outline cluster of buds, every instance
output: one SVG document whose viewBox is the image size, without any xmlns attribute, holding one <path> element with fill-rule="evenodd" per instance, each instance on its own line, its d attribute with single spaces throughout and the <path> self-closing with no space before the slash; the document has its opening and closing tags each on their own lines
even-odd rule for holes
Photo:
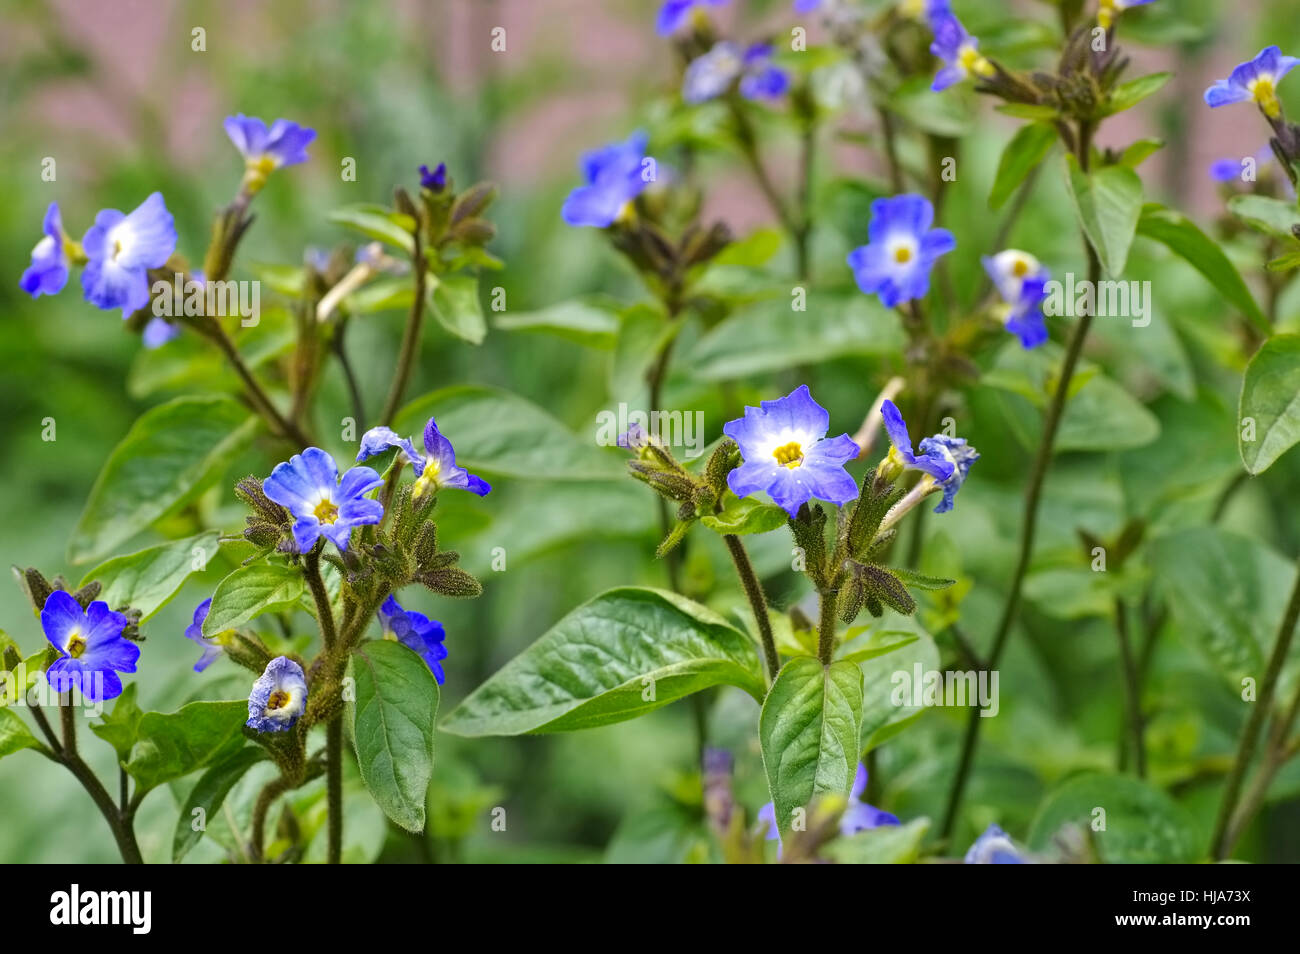
<svg viewBox="0 0 1300 954">
<path fill-rule="evenodd" d="M 724 440 L 709 458 L 702 478 L 690 474 L 660 440 L 634 423 L 618 442 L 636 455 L 629 463 L 631 475 L 651 487 L 665 499 L 677 504 L 676 523 L 657 549 L 657 556 L 662 557 L 677 546 L 695 521 L 702 517 L 717 513 L 727 486 L 727 474 L 740 463 L 739 449 L 733 440 Z"/>
<path fill-rule="evenodd" d="M 62 575 L 57 575 L 50 581 L 37 569 L 31 566 L 25 569 L 14 566 L 12 570 L 19 585 L 38 615 L 42 612 L 51 594 L 56 591 L 68 592 L 84 611 L 100 596 L 102 588 L 100 582 L 92 580 L 74 591 Z M 138 610 L 124 605 L 111 608 L 127 617 L 127 623 L 120 635 L 124 638 L 141 643 L 145 638 L 139 634 L 139 624 L 142 613 Z"/>
<path fill-rule="evenodd" d="M 718 222 L 706 228 L 694 223 L 688 226 L 675 243 L 659 225 L 647 218 L 636 216 L 617 221 L 611 229 L 611 241 L 615 248 L 627 258 L 640 273 L 653 281 L 668 300 L 677 299 L 685 285 L 688 272 L 712 260 L 732 241 L 730 229 L 725 223 Z"/>
</svg>

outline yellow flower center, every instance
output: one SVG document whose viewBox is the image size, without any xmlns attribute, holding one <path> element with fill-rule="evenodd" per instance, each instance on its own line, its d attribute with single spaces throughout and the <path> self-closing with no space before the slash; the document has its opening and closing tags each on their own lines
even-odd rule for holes
<svg viewBox="0 0 1300 954">
<path fill-rule="evenodd" d="M 265 709 L 271 711 L 283 708 L 290 702 L 290 694 L 283 690 L 275 690 L 268 698 Z"/>
<path fill-rule="evenodd" d="M 1012 274 L 1018 278 L 1022 278 L 1026 276 L 1030 269 L 1029 263 L 1024 258 L 1017 258 L 1012 266 Z"/>
<path fill-rule="evenodd" d="M 802 446 L 797 442 L 790 442 L 774 450 L 773 455 L 779 465 L 792 469 L 801 465 L 804 460 Z"/>
<path fill-rule="evenodd" d="M 81 657 L 86 650 L 87 644 L 85 640 L 78 631 L 74 631 L 69 636 L 66 649 L 67 654 L 72 658 L 76 659 Z"/>
<path fill-rule="evenodd" d="M 1115 14 L 1120 8 L 1115 0 L 1100 0 L 1098 14 L 1098 24 L 1104 29 L 1108 29 L 1114 21 Z"/>
<path fill-rule="evenodd" d="M 904 245 L 900 245 L 895 249 L 893 257 L 898 264 L 905 264 L 911 260 L 912 256 L 912 251 L 910 247 Z"/>
<path fill-rule="evenodd" d="M 338 517 L 338 508 L 334 505 L 332 501 L 327 498 L 321 500 L 313 510 L 313 514 L 321 524 L 331 524 L 335 523 Z"/>
<path fill-rule="evenodd" d="M 958 57 L 958 61 L 962 69 L 968 74 L 973 74 L 984 77 L 992 76 L 995 72 L 990 62 L 980 54 L 973 45 L 968 44 L 961 47 Z"/>
<path fill-rule="evenodd" d="M 1248 89 L 1267 117 L 1276 118 L 1281 115 L 1281 107 L 1276 94 L 1273 78 L 1268 75 L 1262 75 L 1248 84 Z"/>
</svg>

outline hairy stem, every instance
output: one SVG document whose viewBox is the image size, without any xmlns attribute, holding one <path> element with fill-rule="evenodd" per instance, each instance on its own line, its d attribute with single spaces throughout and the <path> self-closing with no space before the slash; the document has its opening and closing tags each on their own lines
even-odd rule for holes
<svg viewBox="0 0 1300 954">
<path fill-rule="evenodd" d="M 131 864 L 143 864 L 143 858 L 137 842 L 134 830 L 134 818 L 135 806 L 124 801 L 120 807 L 90 768 L 81 758 L 77 750 L 76 727 L 76 708 L 72 705 L 69 694 L 65 693 L 60 706 L 63 741 L 56 758 L 63 763 L 86 790 L 109 825 L 124 863 Z M 38 722 L 45 722 L 42 716 Z M 43 728 L 48 728 L 47 722 Z"/>
<path fill-rule="evenodd" d="M 780 663 L 768 614 L 766 599 L 761 584 L 756 575 L 743 543 L 737 535 L 727 533 L 723 538 L 728 549 L 756 620 L 766 664 L 770 678 L 775 680 L 780 667 Z"/>
<path fill-rule="evenodd" d="M 414 297 L 409 314 L 390 390 L 377 423 L 381 425 L 390 425 L 404 395 L 418 350 L 425 306 L 426 274 L 426 264 L 420 229 L 416 228 L 413 235 L 412 267 L 414 272 Z"/>
<path fill-rule="evenodd" d="M 838 590 L 826 590 L 819 593 L 820 611 L 820 617 L 818 635 L 818 656 L 823 665 L 829 666 L 832 661 L 835 643 L 838 602 Z"/>
<path fill-rule="evenodd" d="M 341 864 L 343 821 L 342 788 L 342 734 L 341 715 L 337 715 L 327 723 L 326 758 L 328 815 L 328 847 L 327 864 Z"/>
<path fill-rule="evenodd" d="M 1270 714 L 1278 681 L 1289 652 L 1300 613 L 1300 566 L 1260 687 L 1258 699 L 1253 705 L 1239 743 L 1235 761 L 1227 781 L 1211 843 L 1211 855 L 1216 860 L 1224 860 L 1231 851 L 1235 838 L 1230 836 L 1229 827 L 1236 808 L 1245 774 L 1254 756 L 1263 724 Z"/>
<path fill-rule="evenodd" d="M 264 859 L 264 850 L 266 819 L 270 809 L 278 798 L 294 786 L 287 777 L 281 775 L 271 781 L 262 789 L 255 803 L 252 815 L 250 856 L 255 863 L 261 863 Z"/>
<path fill-rule="evenodd" d="M 230 363 L 240 380 L 254 409 L 265 419 L 273 432 L 301 448 L 309 446 L 313 443 L 301 428 L 281 414 L 255 377 L 227 332 L 216 318 L 211 318 L 212 339 Z"/>
</svg>

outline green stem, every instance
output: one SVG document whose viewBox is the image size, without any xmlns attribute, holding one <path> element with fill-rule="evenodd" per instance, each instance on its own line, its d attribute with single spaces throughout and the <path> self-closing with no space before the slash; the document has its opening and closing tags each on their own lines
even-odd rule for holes
<svg viewBox="0 0 1300 954">
<path fill-rule="evenodd" d="M 722 537 L 730 554 L 756 620 L 768 672 L 771 679 L 775 680 L 780 667 L 779 656 L 777 651 L 768 613 L 767 604 L 760 582 L 756 575 L 743 543 L 737 535 L 727 534 Z"/>
<path fill-rule="evenodd" d="M 827 590 L 819 592 L 820 610 L 820 616 L 818 642 L 818 656 L 823 665 L 829 666 L 833 658 L 837 618 L 838 597 L 838 590 Z"/>
<path fill-rule="evenodd" d="M 342 735 L 341 714 L 333 718 L 327 723 L 326 756 L 328 815 L 328 847 L 327 864 L 341 864 L 343 821 L 342 790 Z"/>
<path fill-rule="evenodd" d="M 1289 652 L 1300 611 L 1300 566 L 1297 577 L 1260 686 L 1259 695 L 1251 710 L 1238 747 L 1237 756 L 1227 781 L 1211 843 L 1212 858 L 1223 861 L 1232 849 L 1234 839 L 1230 837 L 1229 824 L 1235 812 L 1245 774 L 1253 758 L 1261 730 L 1271 711 L 1277 684 Z"/>
<path fill-rule="evenodd" d="M 1068 398 L 1071 381 L 1091 325 L 1092 315 L 1086 314 L 1078 319 L 1068 344 L 1058 382 L 1044 422 L 1044 430 L 1032 468 L 1026 493 L 1018 559 L 987 663 L 991 670 L 997 667 L 1019 608 L 1022 585 L 1032 556 L 1041 494 L 1051 459 L 1057 430 Z M 951 836 L 974 758 L 982 721 L 978 709 L 972 708 L 969 714 L 958 767 L 949 796 L 941 833 L 943 839 Z M 1095 284 L 1100 274 L 1100 264 L 1092 247 L 1088 244 L 1089 280 Z"/>
<path fill-rule="evenodd" d="M 301 448 L 309 446 L 313 443 L 303 430 L 281 414 L 254 376 L 227 332 L 216 318 L 211 318 L 212 338 L 236 372 L 255 410 L 265 419 L 275 433 Z"/>
<path fill-rule="evenodd" d="M 269 782 L 260 792 L 253 809 L 251 829 L 251 840 L 249 853 L 254 863 L 261 863 L 264 859 L 265 826 L 268 813 L 275 800 L 293 787 L 289 779 L 282 775 Z"/>
<path fill-rule="evenodd" d="M 78 754 L 76 734 L 76 711 L 70 700 L 69 694 L 65 694 L 60 706 L 63 741 L 56 758 L 63 763 L 82 785 L 95 803 L 111 829 L 124 863 L 129 864 L 144 864 L 134 831 L 134 807 L 128 804 L 119 807 L 100 781 Z"/>
<path fill-rule="evenodd" d="M 418 350 L 425 306 L 426 264 L 420 231 L 417 227 L 413 235 L 412 267 L 414 272 L 415 292 L 404 334 L 397 364 L 388 396 L 383 407 L 378 424 L 389 425 L 395 415 L 404 395 Z"/>
<path fill-rule="evenodd" d="M 304 574 L 313 597 L 325 649 L 330 652 L 338 642 L 332 609 L 320 570 L 320 545 L 305 554 L 304 565 Z"/>
</svg>

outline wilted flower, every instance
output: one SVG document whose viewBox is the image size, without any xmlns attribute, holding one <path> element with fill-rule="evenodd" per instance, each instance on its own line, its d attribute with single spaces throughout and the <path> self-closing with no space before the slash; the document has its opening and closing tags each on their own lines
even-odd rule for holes
<svg viewBox="0 0 1300 954">
<path fill-rule="evenodd" d="M 764 491 L 793 517 L 804 503 L 815 497 L 841 506 L 858 495 L 856 483 L 845 469 L 845 464 L 857 456 L 858 448 L 848 434 L 825 440 L 829 424 L 829 413 L 811 398 L 808 387 L 804 384 L 783 398 L 761 402 L 761 408 L 746 406 L 743 418 L 724 424 L 723 432 L 739 446 L 745 463 L 727 474 L 729 488 L 740 498 Z"/>
<path fill-rule="evenodd" d="M 21 276 L 20 289 L 36 298 L 43 294 L 50 295 L 56 294 L 64 288 L 68 280 L 69 270 L 68 240 L 63 231 L 60 210 L 57 203 L 51 201 L 44 218 L 42 228 L 44 235 L 31 252 L 31 263 Z"/>
<path fill-rule="evenodd" d="M 934 212 L 929 200 L 919 195 L 907 194 L 873 201 L 868 229 L 869 243 L 852 250 L 847 259 L 860 290 L 868 294 L 878 294 L 882 303 L 891 309 L 907 301 L 924 297 L 929 292 L 930 272 L 938 258 L 957 247 L 952 232 L 941 228 L 931 228 Z"/>
<path fill-rule="evenodd" d="M 633 201 L 648 185 L 644 165 L 647 138 L 644 132 L 637 131 L 624 142 L 611 144 L 583 155 L 580 166 L 587 184 L 574 189 L 567 198 L 562 208 L 562 217 L 568 225 L 605 228 L 631 215 Z"/>
<path fill-rule="evenodd" d="M 682 98 L 689 103 L 701 103 L 724 95 L 739 78 L 739 93 L 749 99 L 779 98 L 789 87 L 789 78 L 785 71 L 773 65 L 771 44 L 754 44 L 742 52 L 736 44 L 725 41 L 716 44 L 709 51 L 693 60 L 686 69 L 683 81 Z"/>
<path fill-rule="evenodd" d="M 305 162 L 309 158 L 305 148 L 315 139 L 316 131 L 284 119 L 276 119 L 269 129 L 262 119 L 239 114 L 226 118 L 223 125 L 228 136 L 245 159 L 244 186 L 252 193 L 259 191 L 272 171 L 281 167 Z"/>
<path fill-rule="evenodd" d="M 46 679 L 56 691 L 63 692 L 75 687 L 90 701 L 106 701 L 120 696 L 123 688 L 118 672 L 134 673 L 140 654 L 139 646 L 121 635 L 128 622 L 127 616 L 110 610 L 107 603 L 95 600 L 84 612 L 76 600 L 67 592 L 55 589 L 46 600 L 40 615 L 43 630 L 49 642 L 61 655 L 46 670 Z"/>
<path fill-rule="evenodd" d="M 383 513 L 382 504 L 363 496 L 381 484 L 382 479 L 371 467 L 357 466 L 347 470 L 340 482 L 337 464 L 329 454 L 319 448 L 311 447 L 274 467 L 272 474 L 263 481 L 263 491 L 269 499 L 287 508 L 296 519 L 293 534 L 299 552 L 308 552 L 322 534 L 342 550 L 347 550 L 351 531 L 358 526 L 380 523 Z"/>
<path fill-rule="evenodd" d="M 665 0 L 658 13 L 656 28 L 658 35 L 665 36 L 674 33 L 692 17 L 708 18 L 704 8 L 711 6 L 722 6 L 729 0 Z"/>
<path fill-rule="evenodd" d="M 1041 304 L 1047 294 L 1046 286 L 1051 274 L 1033 255 L 1016 249 L 1007 249 L 991 257 L 982 258 L 983 265 L 1005 303 L 1004 323 L 1007 330 L 1017 335 L 1025 349 L 1031 349 L 1047 342 L 1048 336 Z"/>
<path fill-rule="evenodd" d="M 202 672 L 222 655 L 225 641 L 224 635 L 209 638 L 203 635 L 202 628 L 210 609 L 212 599 L 208 598 L 199 603 L 193 614 L 191 625 L 187 627 L 184 634 L 186 638 L 196 643 L 204 651 L 193 667 L 195 672 Z"/>
<path fill-rule="evenodd" d="M 440 661 L 447 658 L 448 652 L 444 644 L 445 630 L 440 622 L 429 619 L 421 613 L 405 610 L 391 594 L 380 608 L 379 615 L 385 638 L 396 640 L 415 652 L 426 662 L 439 685 L 444 682 L 444 672 Z"/>
<path fill-rule="evenodd" d="M 865 765 L 859 763 L 848 801 L 848 805 L 840 819 L 839 828 L 841 834 L 847 836 L 875 828 L 900 825 L 900 821 L 895 815 L 862 801 L 868 782 L 868 775 Z M 767 841 L 779 839 L 779 827 L 776 821 L 774 803 L 768 802 L 758 811 L 757 820 L 768 822 Z"/>
<path fill-rule="evenodd" d="M 940 91 L 972 76 L 988 77 L 996 74 L 992 64 L 978 52 L 978 40 L 970 35 L 954 14 L 943 12 L 932 17 L 930 21 L 935 40 L 930 48 L 932 54 L 944 61 L 945 65 L 936 75 L 932 84 L 933 91 Z"/>
<path fill-rule="evenodd" d="M 971 466 L 981 455 L 962 438 L 951 437 L 941 433 L 921 440 L 919 447 L 923 454 L 931 458 L 940 457 L 953 466 L 953 474 L 946 480 L 941 482 L 944 496 L 934 510 L 935 513 L 945 513 L 953 509 L 955 496 L 968 477 Z"/>
<path fill-rule="evenodd" d="M 1026 859 L 1007 834 L 997 824 L 991 824 L 972 845 L 964 857 L 964 864 L 1026 864 Z"/>
<path fill-rule="evenodd" d="M 308 695 L 308 689 L 302 666 L 283 655 L 271 660 L 266 666 L 262 675 L 255 681 L 248 700 L 249 715 L 246 725 L 257 732 L 271 732 L 286 731 L 292 728 L 304 711 Z"/>
<path fill-rule="evenodd" d="M 437 428 L 435 418 L 428 419 L 424 433 L 425 455 L 418 454 L 411 440 L 402 437 L 388 427 L 380 426 L 367 431 L 362 437 L 360 450 L 356 458 L 359 462 L 383 452 L 395 446 L 413 468 L 416 476 L 413 493 L 417 498 L 430 491 L 446 488 L 466 490 L 483 497 L 492 489 L 487 482 L 456 464 L 454 446 Z"/>
<path fill-rule="evenodd" d="M 1238 65 L 1225 80 L 1218 81 L 1206 90 L 1204 97 L 1207 104 L 1212 107 L 1254 100 L 1267 117 L 1275 119 L 1281 115 L 1281 106 L 1276 94 L 1276 85 L 1300 60 L 1295 57 L 1281 55 L 1278 46 L 1269 46 L 1260 51 L 1253 59 Z"/>
<path fill-rule="evenodd" d="M 890 441 L 891 447 L 882 469 L 891 480 L 896 479 L 905 469 L 919 470 L 931 476 L 936 482 L 941 483 L 953 476 L 954 465 L 940 453 L 927 453 L 922 442 L 922 455 L 915 455 L 906 423 L 896 405 L 891 400 L 884 400 L 881 409 L 883 424 Z"/>
<path fill-rule="evenodd" d="M 106 209 L 99 212 L 92 227 L 85 234 L 82 245 L 88 261 L 81 278 L 86 300 L 104 310 L 121 308 L 124 318 L 148 304 L 151 296 L 148 270 L 165 264 L 176 248 L 177 236 L 172 215 L 168 212 L 161 193 L 155 192 L 128 215 L 114 209 Z"/>
</svg>

